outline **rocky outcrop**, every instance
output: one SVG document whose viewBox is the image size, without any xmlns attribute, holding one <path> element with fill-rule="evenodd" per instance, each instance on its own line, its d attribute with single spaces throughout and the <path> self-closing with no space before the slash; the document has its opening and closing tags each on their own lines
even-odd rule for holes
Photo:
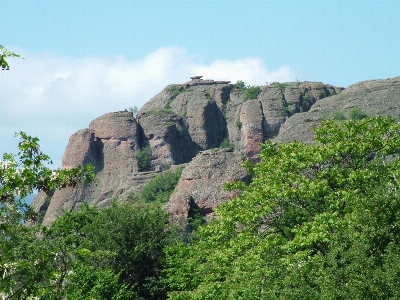
<svg viewBox="0 0 400 300">
<path fill-rule="evenodd" d="M 312 129 L 318 126 L 325 119 L 333 118 L 336 113 L 341 112 L 345 118 L 349 119 L 349 112 L 355 108 L 361 109 L 366 115 L 371 116 L 380 115 L 384 116 L 389 115 L 398 121 L 400 114 L 400 77 L 397 77 L 388 79 L 363 81 L 350 86 L 339 94 L 331 97 L 325 98 L 315 103 L 308 112 L 296 114 L 291 117 L 283 124 L 276 141 L 281 143 L 295 140 L 302 141 L 309 143 L 313 142 L 314 135 Z"/>
<path fill-rule="evenodd" d="M 232 181 L 240 181 L 249 182 L 249 177 L 246 170 L 241 165 L 245 157 L 241 153 L 232 151 L 234 149 L 212 149 L 201 152 L 187 165 L 183 171 L 174 193 L 172 194 L 168 203 L 166 209 L 171 215 L 173 220 L 182 225 L 187 225 L 186 221 L 191 209 L 194 207 L 200 208 L 201 215 L 208 220 L 213 217 L 213 209 L 219 205 L 238 195 L 237 192 L 226 192 L 223 187 L 224 183 Z"/>
<path fill-rule="evenodd" d="M 260 87 L 259 93 L 249 94 L 247 89 L 238 89 L 228 81 L 216 81 L 194 76 L 191 81 L 178 85 L 169 85 L 145 104 L 135 118 L 131 112 L 116 112 L 106 114 L 92 121 L 87 129 L 80 130 L 71 136 L 63 158 L 63 168 L 71 168 L 80 164 L 85 165 L 91 163 L 95 168 L 96 182 L 88 186 L 69 188 L 55 191 L 50 200 L 43 195 L 38 196 L 33 203 L 37 211 L 45 212 L 44 224 L 48 225 L 64 210 L 68 211 L 77 208 L 84 202 L 101 207 L 108 206 L 113 199 L 126 199 L 130 193 L 136 193 L 158 172 L 169 169 L 171 165 L 189 164 L 183 173 L 184 182 L 178 184 L 177 191 L 171 199 L 170 213 L 187 218 L 187 198 L 201 208 L 204 215 L 212 214 L 212 208 L 227 200 L 232 195 L 222 190 L 222 183 L 231 180 L 244 180 L 246 175 L 239 165 L 244 156 L 257 161 L 261 143 L 267 139 L 276 136 L 287 119 L 295 117 L 296 113 L 306 111 L 325 97 L 336 95 L 342 89 L 319 83 L 308 82 L 298 83 L 272 84 Z M 229 146 L 232 150 L 208 150 L 218 147 L 222 144 Z M 203 168 L 197 167 L 203 163 Z"/>
<path fill-rule="evenodd" d="M 65 151 L 62 162 L 63 168 L 71 168 L 81 164 L 85 165 L 89 163 L 93 165 L 97 174 L 95 182 L 88 186 L 75 187 L 75 188 L 70 187 L 60 190 L 56 190 L 52 196 L 44 217 L 44 224 L 47 225 L 54 221 L 57 216 L 61 214 L 63 210 L 68 211 L 75 209 L 83 202 L 100 207 L 109 205 L 112 199 L 126 197 L 134 186 L 140 185 L 143 180 L 141 176 L 138 176 L 138 163 L 134 155 L 136 151 L 140 149 L 138 136 L 137 123 L 130 112 L 117 112 L 106 114 L 94 120 L 90 124 L 89 129 L 80 130 L 72 135 Z M 38 203 L 43 201 L 43 195 L 39 195 L 33 202 L 33 207 L 43 207 Z"/>
<path fill-rule="evenodd" d="M 344 89 L 316 82 L 290 83 L 275 83 L 260 87 L 260 93 L 252 99 L 245 89 L 237 89 L 227 81 L 202 80 L 195 75 L 192 80 L 180 85 L 172 85 L 168 86 L 143 106 L 138 115 L 138 121 L 142 129 L 144 142 L 151 146 L 153 155 L 153 165 L 164 165 L 184 163 L 189 161 L 200 151 L 217 147 L 225 140 L 234 144 L 237 151 L 243 151 L 252 160 L 256 162 L 260 148 L 259 144 L 269 138 L 275 137 L 278 133 L 282 124 L 293 114 L 309 110 L 312 105 L 322 98 L 338 94 Z"/>
</svg>

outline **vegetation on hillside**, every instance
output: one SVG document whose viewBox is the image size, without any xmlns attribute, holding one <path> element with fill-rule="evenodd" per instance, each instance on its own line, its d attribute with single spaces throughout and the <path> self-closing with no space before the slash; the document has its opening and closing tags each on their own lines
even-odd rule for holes
<svg viewBox="0 0 400 300">
<path fill-rule="evenodd" d="M 178 168 L 174 171 L 166 171 L 157 175 L 147 183 L 139 194 L 133 194 L 129 196 L 130 200 L 134 205 L 143 207 L 150 206 L 158 207 L 159 208 L 167 203 L 179 180 L 182 172 L 182 168 Z"/>
<path fill-rule="evenodd" d="M 190 213 L 189 221 L 195 235 L 183 241 L 180 234 L 168 223 L 168 216 L 157 206 L 112 203 L 111 207 L 100 210 L 82 205 L 79 211 L 67 212 L 47 228 L 38 225 L 25 226 L 21 220 L 35 215 L 23 207 L 16 196 L 24 197 L 33 187 L 47 190 L 92 180 L 93 176 L 89 169 L 78 168 L 70 173 L 51 172 L 42 165 L 49 158 L 41 153 L 36 139 L 20 134 L 21 139 L 19 159 L 6 153 L 0 169 L 1 222 L 0 227 L 0 291 L 9 299 L 167 299 L 283 299 L 399 299 L 398 280 L 400 276 L 400 200 L 399 188 L 400 162 L 398 154 L 400 147 L 400 126 L 389 117 L 378 117 L 340 122 L 329 119 L 314 131 L 316 143 L 311 145 L 298 142 L 279 144 L 268 141 L 262 146 L 261 161 L 254 165 L 247 161 L 246 166 L 253 179 L 249 186 L 239 182 L 227 183 L 227 189 L 241 189 L 241 195 L 216 209 L 218 218 L 205 225 L 197 216 L 196 206 Z M 144 189 L 139 197 L 143 203 L 165 203 L 181 174 L 166 172 L 155 177 Z"/>
</svg>

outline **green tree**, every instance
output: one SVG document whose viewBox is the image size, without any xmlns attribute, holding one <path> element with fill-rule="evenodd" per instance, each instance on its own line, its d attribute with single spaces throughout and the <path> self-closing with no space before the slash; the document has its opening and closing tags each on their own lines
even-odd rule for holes
<svg viewBox="0 0 400 300">
<path fill-rule="evenodd" d="M 316 144 L 308 145 L 298 142 L 278 145 L 269 141 L 264 144 L 260 156 L 261 162 L 255 165 L 247 164 L 248 171 L 253 175 L 253 180 L 249 186 L 239 183 L 228 184 L 228 189 L 242 189 L 241 196 L 220 206 L 216 211 L 219 217 L 197 231 L 197 238 L 188 245 L 180 243 L 167 248 L 166 282 L 171 290 L 170 299 L 397 299 L 400 295 L 396 284 L 400 275 L 400 198 L 399 189 L 400 161 L 397 153 L 400 146 L 400 124 L 395 124 L 391 117 L 366 118 L 358 122 L 351 120 L 339 125 L 333 120 L 325 121 L 315 132 Z"/>
<path fill-rule="evenodd" d="M 233 85 L 233 89 L 239 90 L 243 90 L 244 92 L 244 98 L 246 101 L 249 100 L 256 99 L 261 92 L 261 87 L 259 86 L 254 86 L 248 85 L 246 86 L 245 82 L 241 80 L 239 80 Z"/>
<path fill-rule="evenodd" d="M 59 252 L 54 252 L 48 244 L 37 238 L 43 233 L 39 225 L 29 227 L 25 225 L 26 221 L 31 221 L 34 225 L 37 216 L 23 200 L 29 194 L 35 190 L 47 192 L 56 189 L 91 182 L 94 177 L 93 167 L 89 165 L 66 170 L 57 170 L 53 171 L 45 165 L 51 162 L 49 157 L 41 152 L 37 139 L 20 132 L 16 135 L 20 137 L 18 155 L 4 154 L 3 159 L 0 163 L 0 273 L 3 277 L 0 281 L 0 291 L 10 299 L 24 299 L 34 294 L 44 299 L 51 296 L 47 294 L 49 290 L 57 292 L 58 277 L 60 273 L 56 270 L 65 262 L 58 259 L 62 256 L 54 256 Z"/>
<path fill-rule="evenodd" d="M 246 88 L 246 85 L 244 81 L 240 80 L 238 80 L 233 86 L 234 89 L 243 90 L 247 89 Z"/>
<path fill-rule="evenodd" d="M 131 288 L 143 299 L 166 299 L 166 289 L 163 283 L 163 276 L 162 269 L 165 256 L 163 250 L 168 243 L 172 232 L 169 227 L 168 215 L 159 209 L 155 210 L 144 208 L 140 208 L 127 204 L 120 204 L 114 203 L 111 207 L 101 210 L 97 218 L 90 225 L 85 228 L 86 241 L 82 246 L 91 251 L 107 251 L 115 254 L 111 257 L 103 261 L 105 266 L 112 269 L 115 274 L 119 274 L 119 282 Z"/>
<path fill-rule="evenodd" d="M 151 160 L 152 152 L 150 146 L 147 146 L 135 152 L 134 157 L 136 158 L 138 163 L 139 171 L 149 171 L 151 167 Z"/>
<path fill-rule="evenodd" d="M 132 106 L 134 107 L 129 107 L 129 111 L 132 112 L 133 116 L 136 117 L 139 111 L 138 107 L 136 106 Z"/>
<path fill-rule="evenodd" d="M 38 226 L 28 227 L 21 224 L 12 227 L 9 233 L 9 243 L 1 245 L 2 261 L 0 262 L 2 278 L 0 282 L 0 291 L 7 291 L 8 299 L 25 299 L 32 297 L 43 299 L 166 299 L 166 289 L 163 283 L 162 269 L 164 258 L 163 248 L 169 243 L 172 232 L 169 227 L 168 216 L 160 210 L 140 209 L 131 205 L 122 205 L 114 203 L 111 207 L 99 210 L 84 204 L 79 211 L 71 211 L 56 219 L 50 228 Z"/>
<path fill-rule="evenodd" d="M 117 254 L 106 247 L 101 249 L 89 246 L 94 242 L 89 238 L 93 235 L 93 224 L 97 224 L 102 217 L 108 211 L 99 211 L 96 207 L 89 208 L 88 204 L 84 204 L 79 211 L 73 211 L 66 213 L 55 221 L 50 228 L 44 231 L 43 238 L 39 241 L 51 248 L 51 252 L 57 254 L 53 260 L 61 262 L 54 269 L 57 286 L 53 287 L 52 291 L 58 292 L 53 296 L 57 299 L 130 299 L 138 298 L 132 288 L 126 284 L 120 282 L 120 271 L 115 271 L 110 265 L 110 261 L 114 260 Z M 51 269 L 50 264 L 47 269 Z"/>
</svg>

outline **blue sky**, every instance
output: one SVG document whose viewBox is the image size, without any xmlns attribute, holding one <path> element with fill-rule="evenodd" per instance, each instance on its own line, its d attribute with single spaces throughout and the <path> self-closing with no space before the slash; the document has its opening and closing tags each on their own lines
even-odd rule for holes
<svg viewBox="0 0 400 300">
<path fill-rule="evenodd" d="M 139 107 L 168 84 L 186 82 L 191 75 L 200 75 L 217 80 L 243 80 L 249 84 L 262 84 L 273 81 L 319 81 L 344 87 L 362 80 L 388 78 L 400 75 L 400 38 L 398 34 L 400 27 L 400 1 L 234 1 L 194 1 L 129 1 L 69 0 L 37 1 L 1 0 L 0 44 L 22 55 L 26 60 L 10 59 L 11 71 L 0 71 L 0 152 L 15 152 L 17 142 L 12 133 L 22 130 L 39 138 L 44 152 L 53 158 L 55 167 L 61 166 L 61 158 L 70 135 L 79 129 L 87 127 L 91 120 L 107 112 L 121 110 L 135 105 Z"/>
</svg>

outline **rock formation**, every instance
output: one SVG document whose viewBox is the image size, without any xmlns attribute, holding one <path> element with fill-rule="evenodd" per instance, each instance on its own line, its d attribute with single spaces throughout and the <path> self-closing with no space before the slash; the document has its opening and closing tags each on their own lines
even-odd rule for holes
<svg viewBox="0 0 400 300">
<path fill-rule="evenodd" d="M 185 219 L 192 203 L 196 204 L 207 217 L 212 215 L 212 209 L 233 195 L 222 191 L 222 183 L 231 180 L 248 180 L 244 171 L 239 165 L 244 156 L 257 161 L 261 143 L 267 139 L 276 137 L 284 124 L 302 113 L 314 108 L 324 99 L 339 99 L 342 88 L 315 82 L 274 83 L 260 87 L 256 94 L 248 93 L 248 89 L 242 87 L 238 88 L 228 81 L 216 81 L 195 76 L 191 80 L 183 84 L 169 85 L 147 102 L 141 109 L 136 118 L 129 112 L 116 112 L 106 114 L 92 121 L 87 129 L 80 130 L 71 136 L 63 158 L 63 168 L 69 168 L 81 164 L 93 164 L 97 175 L 95 183 L 87 186 L 57 190 L 49 197 L 40 194 L 33 202 L 34 209 L 45 213 L 43 224 L 48 225 L 64 210 L 76 209 L 83 202 L 102 207 L 109 205 L 113 199 L 126 199 L 130 193 L 139 192 L 145 183 L 158 173 L 168 169 L 173 165 L 187 164 L 177 188 L 168 206 L 168 210 L 178 219 Z M 228 145 L 232 150 L 208 150 L 218 147 L 222 144 Z M 148 154 L 148 164 L 140 160 Z"/>
<path fill-rule="evenodd" d="M 306 112 L 295 114 L 284 123 L 276 140 L 281 143 L 296 140 L 311 143 L 314 135 L 312 129 L 317 126 L 325 119 L 333 118 L 335 113 L 340 112 L 349 120 L 349 111 L 355 108 L 361 109 L 366 115 L 371 116 L 380 115 L 384 116 L 389 115 L 399 121 L 400 111 L 400 77 L 397 77 L 388 79 L 364 81 L 351 85 L 339 94 L 325 98 L 317 102 Z"/>
<path fill-rule="evenodd" d="M 227 182 L 236 181 L 242 181 L 249 182 L 250 179 L 245 169 L 241 165 L 245 157 L 241 153 L 232 151 L 234 149 L 218 149 L 218 148 L 200 152 L 184 169 L 175 191 L 171 196 L 168 204 L 165 209 L 172 215 L 172 219 L 181 225 L 185 225 L 190 211 L 193 206 L 199 207 L 201 213 L 208 221 L 213 215 L 213 208 L 233 197 L 238 193 L 224 191 L 223 185 Z"/>
</svg>

